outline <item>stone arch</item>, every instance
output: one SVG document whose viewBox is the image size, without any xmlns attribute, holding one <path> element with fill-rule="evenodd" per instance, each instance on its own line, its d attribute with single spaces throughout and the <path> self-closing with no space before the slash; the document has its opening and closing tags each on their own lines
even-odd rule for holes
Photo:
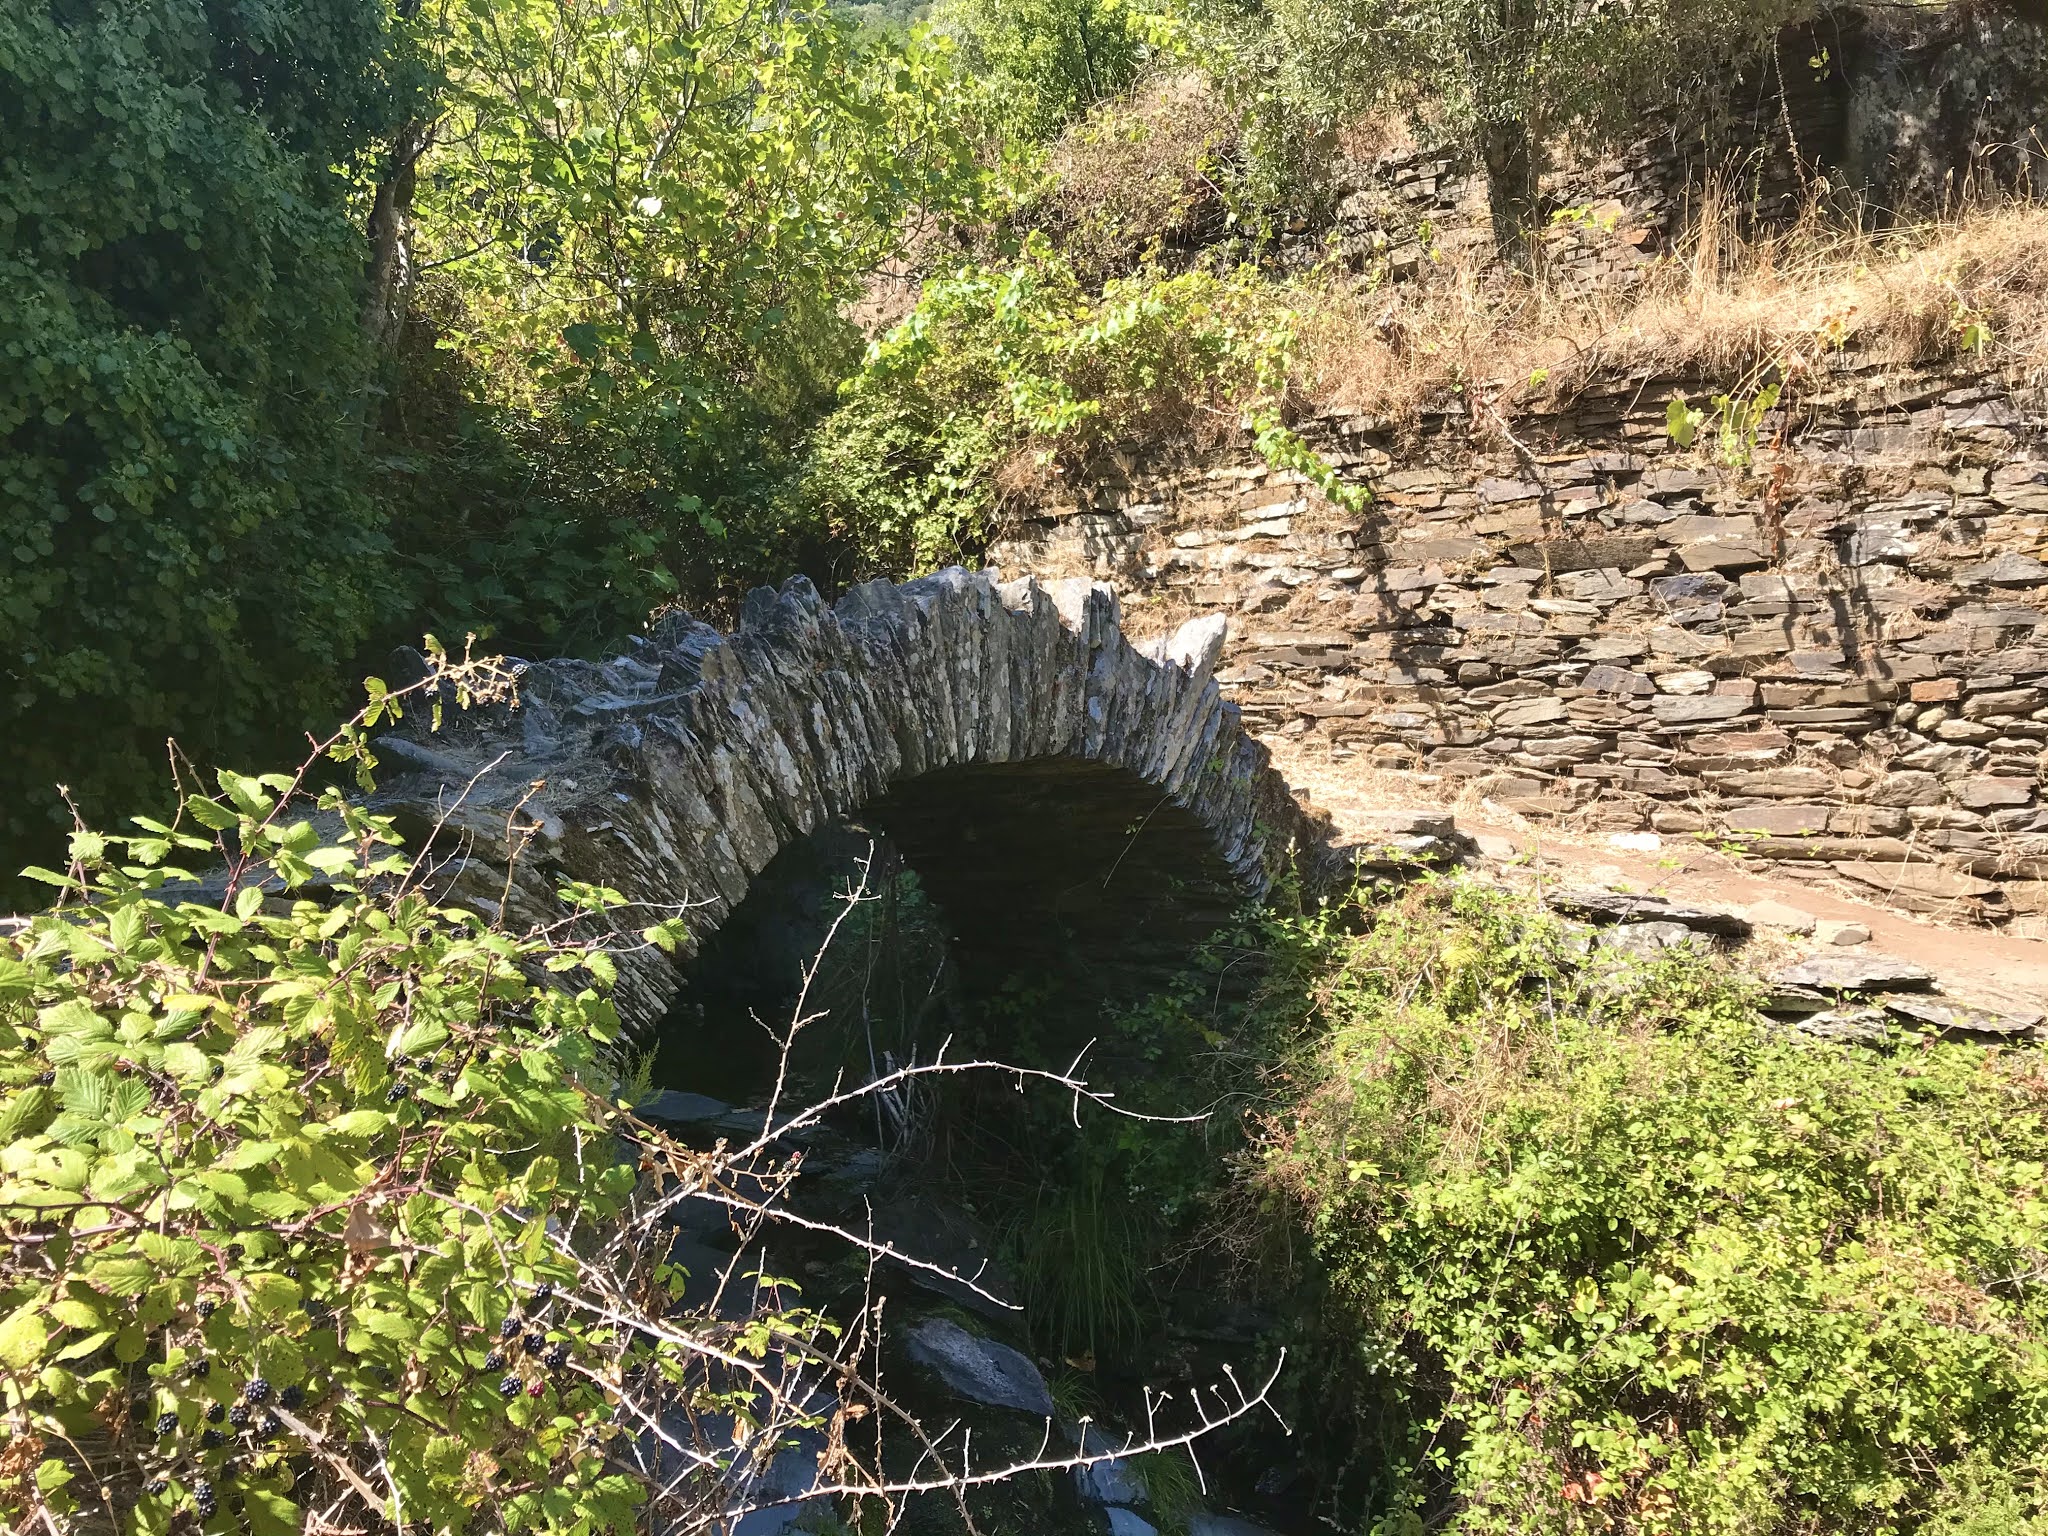
<svg viewBox="0 0 2048 1536">
<path fill-rule="evenodd" d="M 836 817 L 858 815 L 886 829 L 924 880 L 967 957 L 1030 967 L 1052 952 L 1121 979 L 1174 962 L 1244 898 L 1261 896 L 1311 825 L 1211 675 L 1224 638 L 1221 616 L 1194 620 L 1169 639 L 1138 645 L 1124 638 L 1114 590 L 1082 579 L 1042 585 L 951 569 L 912 582 L 859 585 L 828 606 L 804 577 L 751 593 L 730 636 L 683 614 L 667 615 L 608 661 L 551 661 L 526 667 L 517 709 L 453 714 L 431 735 L 419 711 L 379 743 L 387 779 L 377 803 L 435 849 L 452 899 L 523 923 L 562 915 L 554 894 L 564 879 L 591 881 L 655 910 L 685 904 L 694 944 L 717 928 L 777 852 Z M 678 960 L 645 948 L 624 960 L 617 1000 L 630 1029 L 656 1024 L 681 982 Z"/>
</svg>

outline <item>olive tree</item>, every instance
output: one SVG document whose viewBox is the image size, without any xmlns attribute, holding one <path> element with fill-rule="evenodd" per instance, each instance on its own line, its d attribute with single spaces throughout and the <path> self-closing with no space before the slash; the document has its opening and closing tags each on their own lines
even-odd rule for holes
<svg viewBox="0 0 2048 1536">
<path fill-rule="evenodd" d="M 1197 10 L 1228 67 L 1261 77 L 1278 101 L 1326 118 L 1375 107 L 1402 108 L 1463 143 L 1485 172 L 1496 244 L 1511 257 L 1526 251 L 1548 151 L 1567 133 L 1610 138 L 1626 132 L 1645 108 L 1712 85 L 1736 59 L 1752 54 L 1810 7 L 1802 0 L 1267 0 L 1257 16 L 1197 1 Z"/>
</svg>

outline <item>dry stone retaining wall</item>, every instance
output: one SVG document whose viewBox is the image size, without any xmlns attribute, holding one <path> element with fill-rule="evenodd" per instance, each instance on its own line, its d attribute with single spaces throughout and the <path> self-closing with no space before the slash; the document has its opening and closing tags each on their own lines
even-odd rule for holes
<svg viewBox="0 0 2048 1536">
<path fill-rule="evenodd" d="M 1143 473 L 1076 493 L 1021 520 L 990 558 L 1007 571 L 1084 570 L 1133 594 L 1134 614 L 1225 614 L 1231 631 L 1218 679 L 1259 731 L 1322 737 L 1363 764 L 1422 771 L 1533 816 L 1721 838 L 1798 876 L 1844 882 L 1904 909 L 2039 928 L 2048 909 L 2048 809 L 2041 794 L 2048 729 L 2048 467 L 2037 406 L 2014 400 L 1994 377 L 1943 377 L 1844 355 L 1791 421 L 1769 420 L 1753 467 L 1736 469 L 1675 448 L 1665 435 L 1665 402 L 1679 381 L 1621 378 L 1513 422 L 1514 444 L 1481 440 L 1454 406 L 1410 434 L 1340 411 L 1308 424 L 1312 438 L 1378 497 L 1362 518 L 1338 512 L 1298 479 L 1243 456 Z"/>
</svg>

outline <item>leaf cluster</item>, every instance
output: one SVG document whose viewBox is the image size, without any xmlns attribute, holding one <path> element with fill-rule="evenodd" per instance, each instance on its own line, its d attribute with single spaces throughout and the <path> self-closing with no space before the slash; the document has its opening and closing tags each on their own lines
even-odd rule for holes
<svg viewBox="0 0 2048 1536">
<path fill-rule="evenodd" d="M 615 1100 L 613 953 L 541 933 L 519 936 L 432 901 L 388 822 L 333 794 L 305 803 L 292 776 L 221 774 L 217 794 L 187 796 L 176 822 L 143 821 L 132 837 L 76 833 L 69 870 L 43 873 L 67 899 L 8 938 L 0 956 L 0 1437 L 17 1449 L 0 1463 L 0 1506 L 17 1525 L 37 1510 L 131 1532 L 163 1531 L 188 1516 L 205 1528 L 287 1533 L 314 1521 L 396 1520 L 444 1530 L 631 1530 L 650 1491 L 632 1455 L 658 1400 L 753 1421 L 749 1396 L 713 1388 L 668 1316 L 684 1279 L 661 1255 L 616 1248 L 634 1202 L 679 1176 L 702 1177 L 704 1159 L 629 1121 Z M 744 1363 L 807 1329 L 795 1313 L 766 1311 L 698 1328 L 702 1349 Z M 414 702 L 373 684 L 373 703 L 338 745 L 360 757 L 362 725 Z M 492 682 L 457 663 L 437 670 L 451 694 Z M 594 1291 L 588 1257 L 602 1251 L 608 1288 Z M 679 932 L 667 922 L 641 940 L 673 947 Z M 571 907 L 604 909 L 605 892 L 580 891 Z"/>
<path fill-rule="evenodd" d="M 1303 473 L 1341 505 L 1356 506 L 1363 498 L 1287 426 L 1282 417 L 1294 321 L 1275 290 L 1252 272 L 1160 274 L 1149 269 L 1091 292 L 1050 242 L 1035 233 L 1008 268 L 974 264 L 926 284 L 917 309 L 869 348 L 862 371 L 842 387 L 840 408 L 820 431 L 802 493 L 857 545 L 870 569 L 919 569 L 978 554 L 999 505 L 999 483 L 1004 473 L 1080 468 L 1118 445 L 1226 435 L 1247 426 L 1268 462 Z"/>
<path fill-rule="evenodd" d="M 1328 924 L 1296 936 L 1318 1033 L 1305 1037 L 1289 1109 L 1273 1124 L 1265 1177 L 1300 1202 L 1335 1285 L 1331 1308 L 1366 1371 L 1409 1412 L 1410 1499 L 1466 1532 L 1914 1532 L 1971 1528 L 1972 1509 L 2004 1508 L 2028 1528 L 2048 1458 L 2047 1272 L 2048 1083 L 2037 1056 L 1901 1033 L 1883 1053 L 1812 1041 L 1761 1021 L 1741 980 L 1685 953 L 1654 965 L 1589 960 L 1575 934 L 1514 896 L 1444 883 L 1367 919 L 1362 933 Z"/>
<path fill-rule="evenodd" d="M 136 805 L 161 774 L 163 739 L 176 729 L 195 753 L 250 745 L 345 697 L 335 665 L 384 616 L 392 591 L 357 431 L 370 368 L 357 323 L 360 262 L 347 169 L 377 132 L 388 100 L 382 69 L 388 13 L 376 0 L 328 0 L 288 7 L 193 0 L 127 0 L 111 5 L 19 4 L 0 19 L 0 498 L 0 712 L 14 744 L 0 773 L 0 841 L 55 845 L 69 817 L 54 787 L 65 781 L 87 802 Z"/>
</svg>

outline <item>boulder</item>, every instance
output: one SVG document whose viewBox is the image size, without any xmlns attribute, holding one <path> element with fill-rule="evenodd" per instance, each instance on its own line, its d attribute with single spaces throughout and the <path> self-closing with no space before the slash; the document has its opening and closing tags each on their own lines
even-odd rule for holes
<svg viewBox="0 0 2048 1536">
<path fill-rule="evenodd" d="M 1600 942 L 1602 948 L 1646 959 L 1653 959 L 1664 950 L 1683 944 L 1693 943 L 1699 937 L 1695 930 L 1681 923 L 1653 921 L 1649 922 L 1626 922 L 1613 925 L 1602 932 Z"/>
<path fill-rule="evenodd" d="M 2004 1040 L 2039 1038 L 2043 1017 L 2042 1013 L 2022 1010 L 2004 1013 L 1962 1004 L 1925 998 L 1894 997 L 1885 999 L 1884 1010 L 1892 1016 L 1906 1023 L 1933 1027 L 1946 1036 L 1981 1039 Z"/>
<path fill-rule="evenodd" d="M 1812 932 L 1819 943 L 1844 947 L 1856 946 L 1870 942 L 1872 937 L 1871 930 L 1863 923 L 1851 920 L 1818 920 Z"/>
<path fill-rule="evenodd" d="M 1188 1516 L 1187 1525 L 1188 1536 L 1275 1536 L 1271 1530 L 1236 1516 L 1199 1511 Z"/>
<path fill-rule="evenodd" d="M 1105 1506 L 1137 1506 L 1148 1502 L 1148 1492 L 1132 1461 L 1120 1456 L 1075 1468 L 1076 1490 L 1084 1501 Z M 1082 1423 L 1076 1453 L 1083 1456 L 1101 1456 L 1115 1450 L 1114 1443 L 1093 1423 Z"/>
<path fill-rule="evenodd" d="M 732 1105 L 702 1094 L 675 1090 L 659 1090 L 634 1106 L 634 1113 L 643 1119 L 660 1124 L 671 1125 L 705 1124 L 718 1121 L 734 1113 Z"/>
<path fill-rule="evenodd" d="M 908 1330 L 906 1337 L 909 1359 L 927 1371 L 956 1398 L 983 1406 L 1009 1409 L 1049 1419 L 1055 1412 L 1049 1388 L 1035 1364 L 1015 1349 L 971 1333 L 946 1318 L 927 1317 Z"/>
<path fill-rule="evenodd" d="M 1885 1011 L 1872 1007 L 1826 1010 L 1797 1019 L 1793 1027 L 1803 1034 L 1837 1043 L 1865 1045 L 1884 1045 L 1890 1037 Z"/>
<path fill-rule="evenodd" d="M 1932 973 L 1919 965 L 1877 952 L 1862 954 L 1819 954 L 1778 971 L 1770 978 L 1776 986 L 1809 987 L 1829 991 L 1928 991 L 1934 980 Z"/>
<path fill-rule="evenodd" d="M 1734 912 L 1695 907 L 1650 895 L 1586 888 L 1554 892 L 1547 900 L 1552 909 L 1572 917 L 1597 923 L 1675 923 L 1693 930 L 1730 937 L 1745 937 L 1751 932 L 1749 921 Z"/>
<path fill-rule="evenodd" d="M 1813 914 L 1802 909 L 1771 900 L 1766 900 L 1752 905 L 1746 909 L 1745 916 L 1754 925 L 1803 935 L 1815 932 L 1817 920 Z"/>
</svg>

